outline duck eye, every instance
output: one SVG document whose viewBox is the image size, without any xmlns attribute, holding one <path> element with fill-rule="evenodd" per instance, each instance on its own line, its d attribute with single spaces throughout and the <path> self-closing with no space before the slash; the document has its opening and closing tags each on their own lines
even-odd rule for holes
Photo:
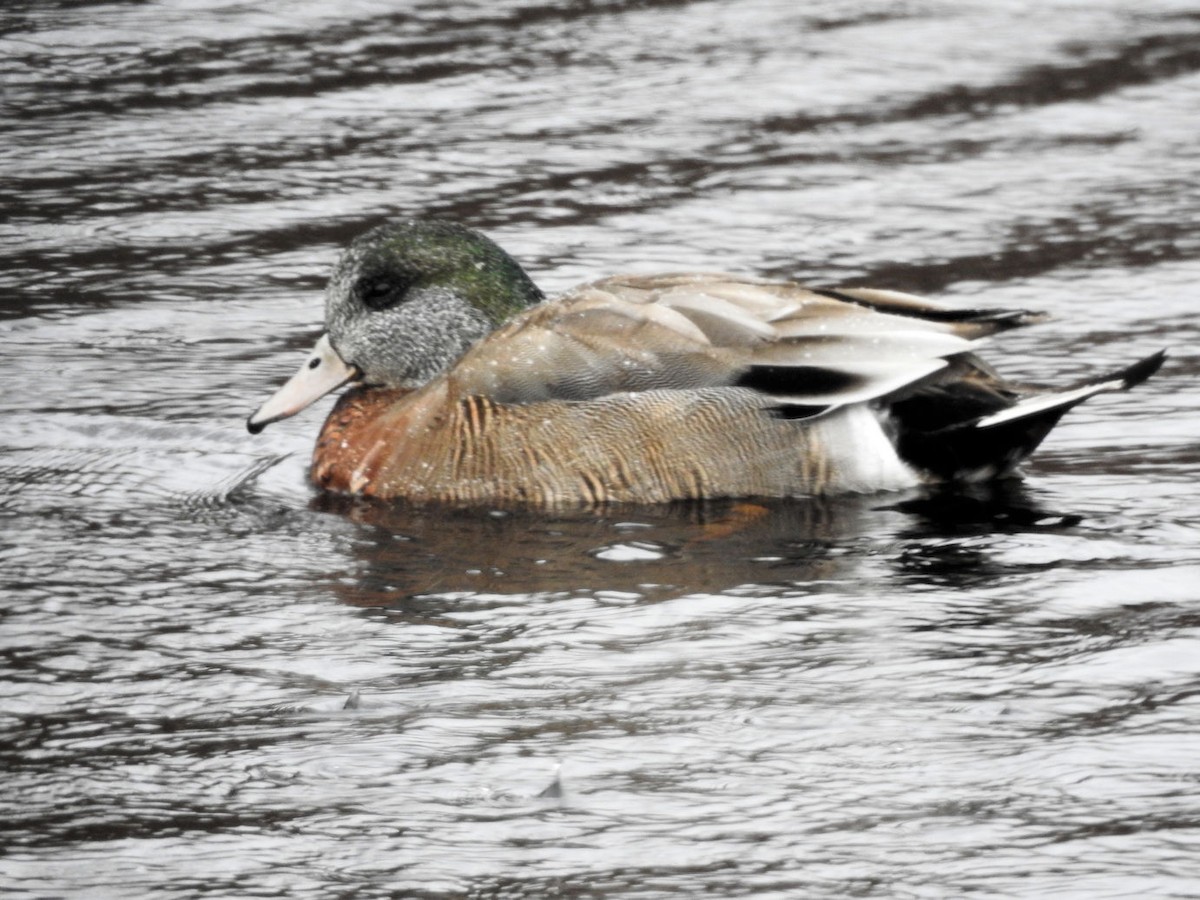
<svg viewBox="0 0 1200 900">
<path fill-rule="evenodd" d="M 362 303 L 370 309 L 379 310 L 395 305 L 404 299 L 406 294 L 415 281 L 401 276 L 384 276 L 363 278 L 356 284 L 356 292 Z"/>
</svg>

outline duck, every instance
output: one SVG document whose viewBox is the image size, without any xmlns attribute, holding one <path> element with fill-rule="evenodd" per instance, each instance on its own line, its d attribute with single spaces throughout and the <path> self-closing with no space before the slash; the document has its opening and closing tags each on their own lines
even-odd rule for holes
<svg viewBox="0 0 1200 900">
<path fill-rule="evenodd" d="M 1045 320 L 1043 315 L 1023 309 L 958 308 L 899 291 L 853 287 L 825 288 L 715 272 L 609 276 L 548 300 L 517 261 L 481 232 L 454 222 L 416 218 L 376 226 L 351 242 L 334 265 L 325 296 L 325 330 L 294 376 L 247 418 L 250 433 L 297 413 L 319 398 L 344 386 L 316 441 L 310 475 L 321 490 L 382 500 L 463 505 L 568 506 L 813 496 L 902 490 L 937 484 L 969 484 L 1011 477 L 1067 411 L 1096 394 L 1133 388 L 1154 374 L 1164 362 L 1162 350 L 1123 369 L 1057 389 L 1031 388 L 1005 380 L 977 352 L 992 335 Z"/>
</svg>

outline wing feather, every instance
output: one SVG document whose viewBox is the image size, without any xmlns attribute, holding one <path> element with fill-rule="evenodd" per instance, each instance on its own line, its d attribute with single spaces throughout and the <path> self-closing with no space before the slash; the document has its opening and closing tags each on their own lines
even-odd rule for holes
<svg viewBox="0 0 1200 900">
<path fill-rule="evenodd" d="M 784 404 L 827 406 L 863 402 L 899 393 L 947 369 L 947 360 L 972 352 L 981 336 L 993 331 L 994 312 L 981 327 L 979 313 L 957 311 L 901 293 L 873 291 L 819 292 L 793 285 L 719 275 L 675 274 L 655 276 L 621 276 L 584 286 L 558 300 L 532 308 L 472 348 L 447 376 L 458 395 L 484 395 L 498 402 L 529 403 L 552 399 L 590 400 L 616 392 L 723 387 L 760 390 Z"/>
</svg>

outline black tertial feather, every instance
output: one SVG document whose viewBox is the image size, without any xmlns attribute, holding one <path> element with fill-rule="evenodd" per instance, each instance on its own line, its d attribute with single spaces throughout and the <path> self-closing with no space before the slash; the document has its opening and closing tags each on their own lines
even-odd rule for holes
<svg viewBox="0 0 1200 900">
<path fill-rule="evenodd" d="M 817 366 L 792 366 L 762 364 L 750 366 L 735 382 L 735 386 L 749 388 L 770 394 L 785 396 L 791 394 L 809 396 L 825 394 L 832 397 L 840 393 L 859 388 L 868 383 L 869 379 L 861 375 L 832 368 Z"/>
<path fill-rule="evenodd" d="M 887 314 L 951 324 L 971 324 L 987 326 L 988 333 L 995 333 L 1043 321 L 1046 317 L 1042 313 L 1021 309 L 940 308 L 935 306 L 910 306 L 862 296 L 850 290 L 839 290 L 827 288 L 812 289 L 814 293 L 833 299 L 854 304 Z"/>
</svg>

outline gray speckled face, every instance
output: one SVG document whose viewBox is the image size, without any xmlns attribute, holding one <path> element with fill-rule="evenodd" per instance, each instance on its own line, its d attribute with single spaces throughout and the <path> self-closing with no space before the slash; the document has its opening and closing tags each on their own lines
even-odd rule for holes
<svg viewBox="0 0 1200 900">
<path fill-rule="evenodd" d="M 466 349 L 520 309 L 544 299 L 541 293 L 516 262 L 488 238 L 463 226 L 435 221 L 410 220 L 377 228 L 354 240 L 335 266 L 326 295 L 326 325 L 332 346 L 346 363 L 359 369 L 368 384 L 404 387 L 422 384 L 450 366 Z"/>
<path fill-rule="evenodd" d="M 256 434 L 270 423 L 292 415 L 349 381 L 360 380 L 371 386 L 417 387 L 447 369 L 474 343 L 516 312 L 544 297 L 516 262 L 488 238 L 463 226 L 433 221 L 411 220 L 374 229 L 353 242 L 337 263 L 328 288 L 326 302 L 326 331 L 297 373 L 247 419 L 247 428 Z"/>
</svg>

